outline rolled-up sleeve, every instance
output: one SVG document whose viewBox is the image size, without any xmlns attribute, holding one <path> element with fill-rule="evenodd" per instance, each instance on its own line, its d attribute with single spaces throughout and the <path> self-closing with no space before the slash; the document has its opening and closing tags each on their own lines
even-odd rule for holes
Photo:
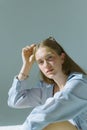
<svg viewBox="0 0 87 130">
<path fill-rule="evenodd" d="M 27 118 L 23 125 L 26 128 L 23 130 L 41 130 L 46 126 L 51 123 L 58 121 L 63 121 L 75 118 L 79 114 L 84 110 L 87 109 L 87 79 L 82 79 L 82 77 L 81 77 L 72 78 L 72 79 L 68 81 L 67 82 L 64 88 L 61 92 L 57 92 L 54 96 L 55 97 L 48 98 L 44 105 L 36 107 L 32 112 Z"/>
</svg>

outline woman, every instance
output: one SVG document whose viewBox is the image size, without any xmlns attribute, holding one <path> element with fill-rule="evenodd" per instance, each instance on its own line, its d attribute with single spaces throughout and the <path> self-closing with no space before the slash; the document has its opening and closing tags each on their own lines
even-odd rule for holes
<svg viewBox="0 0 87 130">
<path fill-rule="evenodd" d="M 9 91 L 8 105 L 12 107 L 19 108 L 34 107 L 34 108 L 25 121 L 22 126 L 23 130 L 59 130 L 57 129 L 64 130 L 87 130 L 87 78 L 86 74 L 79 65 L 76 64 L 68 55 L 55 39 L 51 37 L 49 37 L 43 41 L 39 44 L 33 44 L 22 49 L 22 54 L 23 64 L 21 69 L 17 77 L 14 78 L 13 84 Z M 30 89 L 26 86 L 28 86 L 27 81 L 28 75 L 31 69 L 34 62 L 35 60 L 40 70 L 42 78 L 41 79 L 36 87 Z"/>
</svg>

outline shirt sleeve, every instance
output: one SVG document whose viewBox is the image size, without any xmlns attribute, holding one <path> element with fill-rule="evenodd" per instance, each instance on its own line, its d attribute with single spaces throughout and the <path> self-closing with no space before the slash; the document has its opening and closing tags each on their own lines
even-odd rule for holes
<svg viewBox="0 0 87 130">
<path fill-rule="evenodd" d="M 51 123 L 58 121 L 63 121 L 71 119 L 75 117 L 79 114 L 85 109 L 87 109 L 87 80 L 83 81 L 85 80 L 81 78 L 76 77 L 78 78 L 72 78 L 71 80 L 67 81 L 66 85 L 65 86 L 63 91 L 59 92 L 58 92 L 53 96 L 55 97 L 48 98 L 44 105 L 36 107 L 27 118 L 23 125 L 26 129 L 24 130 L 41 130 L 46 126 Z"/>
<path fill-rule="evenodd" d="M 45 93 L 46 91 L 46 87 L 43 87 L 41 82 L 39 82 L 35 88 L 31 88 L 29 89 L 27 85 L 28 84 L 27 80 L 24 80 L 20 81 L 16 78 L 14 78 L 12 86 L 9 91 L 8 94 L 8 104 L 10 107 L 17 108 L 24 108 L 31 107 L 35 107 L 39 105 L 43 104 L 44 100 L 42 99 L 43 93 L 43 92 Z M 43 95 L 45 96 L 47 94 Z M 44 88 L 44 91 L 43 90 Z"/>
</svg>

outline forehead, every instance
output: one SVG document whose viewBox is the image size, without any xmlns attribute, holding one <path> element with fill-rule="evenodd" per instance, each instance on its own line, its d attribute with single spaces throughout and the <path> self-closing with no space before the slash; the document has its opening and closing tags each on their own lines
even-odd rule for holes
<svg viewBox="0 0 87 130">
<path fill-rule="evenodd" d="M 56 54 L 57 56 L 57 54 L 54 50 L 49 47 L 42 47 L 38 48 L 38 49 L 35 54 L 36 60 L 47 56 L 48 55 Z"/>
</svg>

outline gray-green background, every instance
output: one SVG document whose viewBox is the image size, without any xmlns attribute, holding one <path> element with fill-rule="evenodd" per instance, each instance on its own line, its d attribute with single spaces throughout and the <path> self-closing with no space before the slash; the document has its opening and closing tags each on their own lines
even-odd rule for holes
<svg viewBox="0 0 87 130">
<path fill-rule="evenodd" d="M 87 70 L 87 0 L 0 0 L 0 125 L 21 124 L 29 113 L 30 109 L 17 110 L 8 107 L 7 102 L 8 95 L 8 91 L 11 86 L 14 76 L 18 74 L 19 71 L 22 64 L 21 55 L 21 48 L 32 43 L 38 42 L 50 36 L 52 36 L 61 43 L 61 44 L 72 58 L 86 70 Z M 29 78 L 33 81 L 29 82 L 29 85 L 34 86 L 32 85 L 36 83 L 38 75 L 37 66 L 35 65 L 32 70 L 32 75 L 30 75 L 34 78 Z"/>
</svg>

